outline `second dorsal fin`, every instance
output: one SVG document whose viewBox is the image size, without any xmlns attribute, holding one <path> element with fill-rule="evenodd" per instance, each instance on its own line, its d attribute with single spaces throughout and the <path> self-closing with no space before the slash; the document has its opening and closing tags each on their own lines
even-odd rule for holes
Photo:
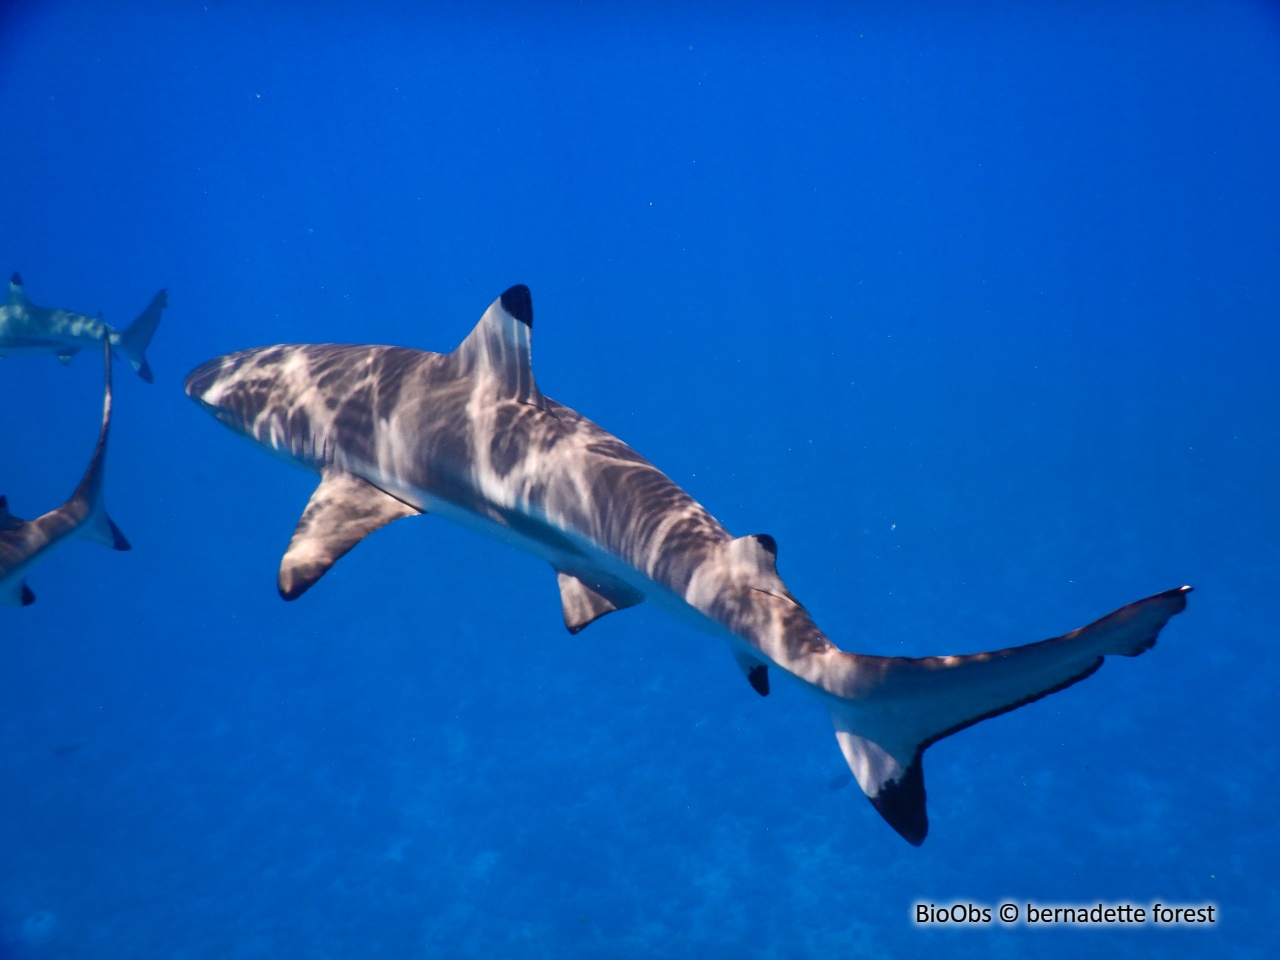
<svg viewBox="0 0 1280 960">
<path fill-rule="evenodd" d="M 452 355 L 460 373 L 471 375 L 486 373 L 494 378 L 503 394 L 530 405 L 540 406 L 544 403 L 533 376 L 530 348 L 533 313 L 530 291 L 525 285 L 516 285 L 506 291 L 489 306 L 473 330 Z"/>
</svg>

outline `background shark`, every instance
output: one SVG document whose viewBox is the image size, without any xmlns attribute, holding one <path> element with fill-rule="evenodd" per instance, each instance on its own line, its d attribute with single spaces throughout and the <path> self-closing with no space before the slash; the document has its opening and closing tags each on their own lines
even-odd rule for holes
<svg viewBox="0 0 1280 960">
<path fill-rule="evenodd" d="M 1024 646 L 970 655 L 917 658 L 867 656 L 840 651 L 819 629 L 776 573 L 776 541 L 764 534 L 735 538 L 682 489 L 616 437 L 538 391 L 529 357 L 533 311 L 528 288 L 515 285 L 495 300 L 460 347 L 446 355 L 388 346 L 298 345 L 259 348 L 216 358 L 188 374 L 185 391 L 221 422 L 322 476 L 280 564 L 278 587 L 285 600 L 299 597 L 364 536 L 400 517 L 431 511 L 540 557 L 557 572 L 565 624 L 574 634 L 607 613 L 647 601 L 726 641 L 753 690 L 767 696 L 771 665 L 805 685 L 827 708 L 849 769 L 875 807 L 901 836 L 918 846 L 928 831 L 921 757 L 926 747 L 952 733 L 1072 685 L 1097 670 L 1106 655 L 1136 656 L 1151 647 L 1168 619 L 1185 608 L 1187 586 L 1137 601 L 1067 635 Z"/>
<path fill-rule="evenodd" d="M 66 364 L 80 350 L 105 339 L 121 352 L 141 378 L 150 383 L 154 379 L 145 354 L 167 304 L 167 290 L 160 290 L 140 315 L 125 330 L 119 331 L 104 322 L 100 314 L 96 317 L 60 309 L 34 305 L 27 297 L 21 275 L 15 272 L 11 277 L 6 301 L 0 308 L 0 357 L 28 354 L 54 354 Z"/>
<path fill-rule="evenodd" d="M 31 521 L 25 521 L 9 513 L 6 497 L 0 495 L 0 605 L 30 605 L 37 598 L 24 580 L 30 567 L 56 547 L 76 534 L 118 550 L 130 550 L 130 544 L 108 515 L 103 502 L 103 481 L 112 402 L 110 345 L 104 342 L 105 383 L 101 429 L 94 452 L 83 478 L 71 497 L 66 503 Z"/>
</svg>

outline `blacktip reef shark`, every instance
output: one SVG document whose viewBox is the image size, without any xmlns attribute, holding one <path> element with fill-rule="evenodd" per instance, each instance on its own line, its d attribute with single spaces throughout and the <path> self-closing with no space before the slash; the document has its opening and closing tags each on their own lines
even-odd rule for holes
<svg viewBox="0 0 1280 960">
<path fill-rule="evenodd" d="M 65 364 L 80 350 L 105 340 L 121 353 L 143 380 L 153 382 L 153 375 L 146 358 L 145 353 L 167 304 L 167 290 L 157 292 L 148 306 L 127 328 L 118 331 L 105 322 L 100 314 L 96 317 L 60 309 L 34 305 L 27 297 L 21 275 L 15 272 L 10 280 L 7 298 L 0 308 L 0 357 L 28 354 L 54 354 Z"/>
<path fill-rule="evenodd" d="M 110 344 L 103 343 L 106 371 L 102 421 L 98 441 L 86 472 L 72 496 L 66 503 L 31 521 L 24 521 L 9 512 L 6 497 L 0 495 L 0 605 L 29 605 L 37 599 L 25 580 L 29 567 L 72 536 L 79 535 L 119 550 L 130 550 L 130 544 L 108 515 L 103 502 L 103 478 L 112 405 Z"/>
<path fill-rule="evenodd" d="M 776 667 L 808 688 L 828 710 L 849 769 L 877 811 L 907 842 L 921 844 L 928 829 L 921 755 L 929 745 L 971 725 L 1062 690 L 1096 672 L 1107 655 L 1136 656 L 1151 647 L 1168 619 L 1184 609 L 1189 587 L 1176 588 L 1130 604 L 1080 629 L 1042 642 L 984 653 L 916 658 L 870 656 L 841 651 L 822 633 L 776 572 L 776 541 L 765 533 L 735 538 L 681 488 L 618 438 L 538 391 L 530 362 L 532 304 L 528 288 L 516 285 L 491 304 L 469 336 L 449 355 L 391 346 L 279 345 L 232 353 L 199 366 L 185 379 L 186 392 L 222 423 L 321 476 L 283 557 L 277 587 L 287 601 L 299 597 L 362 538 L 397 518 L 432 512 L 540 557 L 556 570 L 565 624 L 574 634 L 607 613 L 647 601 L 725 640 L 754 691 L 769 693 L 769 667 Z"/>
</svg>

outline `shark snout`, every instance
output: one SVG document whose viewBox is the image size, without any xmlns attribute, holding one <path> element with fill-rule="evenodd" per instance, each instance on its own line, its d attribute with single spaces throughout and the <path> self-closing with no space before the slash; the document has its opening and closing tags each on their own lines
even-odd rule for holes
<svg viewBox="0 0 1280 960">
<path fill-rule="evenodd" d="M 205 363 L 190 372 L 184 382 L 184 391 L 204 409 L 225 424 L 237 430 L 243 429 L 241 420 L 236 414 L 236 379 L 234 375 L 238 367 L 232 356 L 223 356 Z"/>
<path fill-rule="evenodd" d="M 222 368 L 222 360 L 218 358 L 202 364 L 190 372 L 184 380 L 184 389 L 187 395 L 196 400 L 207 403 L 207 397 L 212 387 L 219 381 Z"/>
<path fill-rule="evenodd" d="M 188 374 L 184 382 L 184 389 L 187 394 L 207 409 L 216 410 L 222 407 L 228 393 L 234 391 L 235 375 L 240 367 L 235 354 L 215 358 L 197 367 Z"/>
</svg>

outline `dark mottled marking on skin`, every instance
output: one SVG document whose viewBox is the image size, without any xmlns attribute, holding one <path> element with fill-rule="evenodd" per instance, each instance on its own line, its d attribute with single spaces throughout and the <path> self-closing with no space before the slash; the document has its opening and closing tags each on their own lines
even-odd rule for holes
<svg viewBox="0 0 1280 960">
<path fill-rule="evenodd" d="M 373 390 L 371 382 L 366 380 L 353 388 L 344 398 L 333 417 L 332 428 L 334 435 L 341 438 L 346 453 L 357 460 L 368 462 L 373 459 L 374 438 L 370 413 Z"/>
<path fill-rule="evenodd" d="M 505 479 L 518 464 L 524 460 L 529 448 L 529 433 L 527 429 L 520 429 L 519 421 L 526 418 L 529 408 L 513 404 L 503 404 L 497 409 L 494 420 L 494 426 L 489 446 L 490 466 L 499 477 Z"/>
<path fill-rule="evenodd" d="M 516 320 L 531 328 L 533 323 L 533 313 L 531 293 L 528 287 L 522 284 L 518 284 L 511 287 L 501 295 L 502 306 Z"/>
<path fill-rule="evenodd" d="M 373 378 L 374 392 L 373 414 L 379 420 L 384 420 L 390 417 L 399 405 L 405 387 L 412 382 L 412 377 L 421 365 L 421 354 L 415 351 L 399 348 L 393 348 L 385 351 L 379 358 L 376 373 Z"/>
<path fill-rule="evenodd" d="M 341 399 L 333 391 L 340 389 L 350 378 L 350 372 L 342 367 L 331 364 L 326 366 L 322 366 L 316 370 L 314 384 L 317 391 L 334 400 Z"/>
<path fill-rule="evenodd" d="M 650 466 L 649 462 L 628 446 L 613 438 L 594 440 L 587 445 L 588 452 L 596 456 L 605 457 L 618 462 Z"/>
</svg>

